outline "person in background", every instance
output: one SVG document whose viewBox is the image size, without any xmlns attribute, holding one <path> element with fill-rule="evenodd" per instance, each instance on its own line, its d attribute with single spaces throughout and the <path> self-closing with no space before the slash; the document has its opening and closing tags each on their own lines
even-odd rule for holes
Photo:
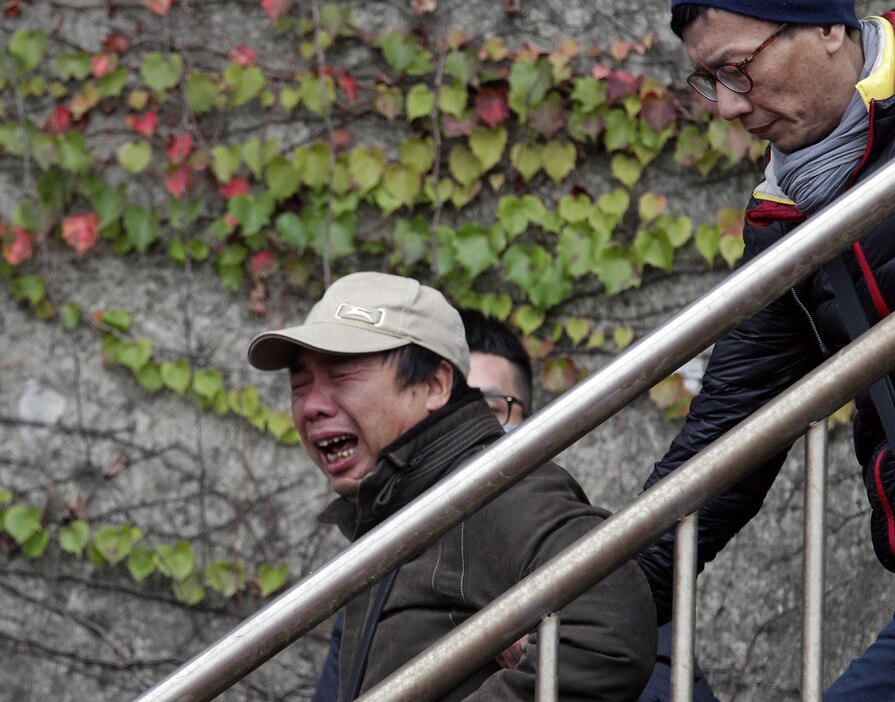
<svg viewBox="0 0 895 702">
<path fill-rule="evenodd" d="M 412 279 L 367 271 L 348 275 L 332 284 L 301 325 L 262 333 L 250 342 L 248 361 L 259 370 L 288 370 L 292 397 L 292 415 L 304 448 L 338 495 L 321 516 L 321 522 L 336 524 L 351 541 L 358 539 L 433 486 L 505 433 L 480 391 L 468 387 L 469 352 L 459 314 L 439 292 Z M 609 514 L 592 506 L 572 476 L 554 464 L 546 462 L 346 605 L 339 663 L 339 700 L 354 700 L 602 522 Z M 636 700 L 652 671 L 656 649 L 655 611 L 645 576 L 631 560 L 557 612 L 560 622 L 557 683 L 559 697 L 570 702 Z M 534 695 L 538 641 L 532 633 L 517 665 L 507 669 L 490 660 L 441 698 L 445 702 L 459 700 L 529 701 Z"/>
<path fill-rule="evenodd" d="M 744 224 L 744 263 L 756 257 L 850 188 L 892 160 L 895 150 L 895 13 L 858 21 L 853 0 L 672 0 L 671 29 L 681 38 L 693 68 L 687 82 L 712 112 L 727 120 L 739 120 L 750 133 L 770 142 L 763 181 L 751 193 Z M 794 285 L 791 290 L 722 337 L 716 344 L 682 430 L 644 484 L 649 488 L 783 391 L 895 307 L 895 226 L 890 218 L 831 263 Z M 895 436 L 895 427 L 880 418 L 893 404 L 892 389 L 883 386 L 857 396 L 853 438 L 871 507 L 871 541 L 882 565 L 895 571 L 895 461 L 889 436 Z M 707 503 L 699 512 L 697 567 L 701 570 L 757 512 L 785 460 L 786 450 L 765 463 L 734 488 Z M 895 700 L 895 621 L 828 692 L 825 700 Z M 671 530 L 637 557 L 652 586 L 660 623 L 671 616 L 671 588 L 675 534 Z"/>
</svg>

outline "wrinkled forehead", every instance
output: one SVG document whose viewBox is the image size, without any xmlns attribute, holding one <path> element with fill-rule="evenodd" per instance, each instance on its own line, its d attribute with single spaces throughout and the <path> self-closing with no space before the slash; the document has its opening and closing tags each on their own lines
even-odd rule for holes
<svg viewBox="0 0 895 702">
<path fill-rule="evenodd" d="M 778 28 L 779 24 L 738 14 L 724 10 L 711 8 L 703 15 L 697 18 L 684 29 L 682 37 L 686 52 L 693 65 L 698 68 L 715 68 L 723 64 L 738 62 L 750 54 Z"/>
</svg>

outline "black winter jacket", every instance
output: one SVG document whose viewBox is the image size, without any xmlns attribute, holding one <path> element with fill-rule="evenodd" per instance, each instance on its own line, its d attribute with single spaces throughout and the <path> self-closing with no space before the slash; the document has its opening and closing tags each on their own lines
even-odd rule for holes
<svg viewBox="0 0 895 702">
<path fill-rule="evenodd" d="M 591 506 L 578 484 L 562 468 L 546 463 L 400 567 L 373 638 L 361 690 L 369 689 L 601 522 L 607 513 Z M 559 698 L 568 702 L 636 700 L 652 672 L 656 651 L 655 611 L 645 577 L 632 561 L 627 564 L 560 611 Z M 384 450 L 375 471 L 362 482 L 357 507 L 341 497 L 329 507 L 320 520 L 337 523 L 345 535 L 353 541 L 425 491 L 504 433 L 478 392 L 464 403 L 452 404 L 433 415 Z M 492 661 L 473 674 L 442 700 L 533 700 L 538 636 L 532 633 L 518 666 L 504 670 Z M 346 700 L 345 686 L 355 666 L 368 607 L 377 590 L 377 585 L 348 603 L 340 659 L 340 700 Z"/>
<path fill-rule="evenodd" d="M 648 488 L 768 402 L 850 341 L 827 275 L 822 269 L 808 277 L 754 316 L 736 327 L 716 343 L 702 381 L 702 389 L 692 402 L 685 424 L 665 456 L 656 464 L 644 487 Z M 873 509 L 872 534 L 878 557 L 888 568 L 887 556 L 895 565 L 895 524 L 889 504 L 895 496 L 895 464 L 878 417 L 866 392 L 857 398 L 854 432 L 856 455 L 863 467 Z M 703 507 L 699 512 L 698 565 L 700 571 L 757 512 L 785 460 L 785 451 L 758 468 L 750 477 Z M 846 256 L 850 272 L 871 325 L 895 308 L 895 218 L 891 218 L 855 244 Z M 868 109 L 870 139 L 864 158 L 852 178 L 852 183 L 866 177 L 895 156 L 895 46 L 890 17 L 882 24 L 885 33 L 883 65 L 860 84 Z M 745 263 L 780 240 L 805 218 L 789 200 L 758 188 L 748 204 L 744 231 Z M 637 558 L 651 583 L 660 624 L 671 616 L 671 588 L 673 565 L 674 533 L 669 531 Z"/>
</svg>

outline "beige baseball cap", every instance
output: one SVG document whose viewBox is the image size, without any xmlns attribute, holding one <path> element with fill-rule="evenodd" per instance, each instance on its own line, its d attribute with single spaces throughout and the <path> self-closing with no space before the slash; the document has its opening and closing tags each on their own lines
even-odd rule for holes
<svg viewBox="0 0 895 702">
<path fill-rule="evenodd" d="M 258 334 L 250 343 L 248 358 L 251 365 L 261 370 L 276 370 L 289 367 L 295 359 L 296 345 L 327 353 L 344 354 L 361 354 L 387 351 L 414 343 L 435 353 L 452 363 L 467 377 L 469 369 L 469 352 L 460 315 L 441 293 L 410 278 L 374 272 L 357 272 L 339 279 L 328 288 L 321 300 L 314 305 L 302 325 Z"/>
</svg>

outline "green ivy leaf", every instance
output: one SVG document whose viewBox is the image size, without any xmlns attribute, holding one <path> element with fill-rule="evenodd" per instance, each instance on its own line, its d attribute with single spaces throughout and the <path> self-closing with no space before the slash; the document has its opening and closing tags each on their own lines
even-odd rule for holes
<svg viewBox="0 0 895 702">
<path fill-rule="evenodd" d="M 615 328 L 613 332 L 613 339 L 619 351 L 629 346 L 634 339 L 634 331 L 629 327 L 621 326 Z"/>
<path fill-rule="evenodd" d="M 206 566 L 205 578 L 207 585 L 225 598 L 230 598 L 245 587 L 245 569 L 241 563 L 217 560 Z"/>
<path fill-rule="evenodd" d="M 683 216 L 675 218 L 669 215 L 665 214 L 659 217 L 656 221 L 656 228 L 662 231 L 667 237 L 672 247 L 679 248 L 689 241 L 692 234 L 692 222 L 689 217 Z"/>
<path fill-rule="evenodd" d="M 353 180 L 357 185 L 362 195 L 371 191 L 381 181 L 385 166 L 386 158 L 382 149 L 378 147 L 371 148 L 357 147 L 349 154 L 349 171 Z"/>
<path fill-rule="evenodd" d="M 569 223 L 581 222 L 587 220 L 593 208 L 593 204 L 589 197 L 584 193 L 579 195 L 569 195 L 563 196 L 560 200 L 557 211 L 560 217 L 565 221 Z"/>
<path fill-rule="evenodd" d="M 287 85 L 282 88 L 280 95 L 280 103 L 286 112 L 291 114 L 294 109 L 301 101 L 303 93 L 301 87 L 294 87 Z"/>
<path fill-rule="evenodd" d="M 331 149 L 325 144 L 319 141 L 309 146 L 297 147 L 293 154 L 293 165 L 300 174 L 304 183 L 309 187 L 316 190 L 321 190 L 326 186 L 329 180 Z"/>
<path fill-rule="evenodd" d="M 384 59 L 391 69 L 397 73 L 406 73 L 410 75 L 421 75 L 432 72 L 431 53 L 419 46 L 417 39 L 411 35 L 404 35 L 396 31 L 393 31 L 381 38 L 376 44 L 383 54 Z"/>
<path fill-rule="evenodd" d="M 281 240 L 288 245 L 300 249 L 304 249 L 308 247 L 311 241 L 312 235 L 311 231 L 307 228 L 301 218 L 293 212 L 284 212 L 277 217 L 275 224 L 275 228 Z"/>
<path fill-rule="evenodd" d="M 395 86 L 378 85 L 376 94 L 373 103 L 376 111 L 390 121 L 396 119 L 401 113 L 404 101 L 400 89 Z"/>
<path fill-rule="evenodd" d="M 147 363 L 136 375 L 136 379 L 143 389 L 150 393 L 155 393 L 164 387 L 164 383 L 161 377 L 159 366 L 154 363 Z"/>
<path fill-rule="evenodd" d="M 193 379 L 193 389 L 199 396 L 210 400 L 223 389 L 223 383 L 221 373 L 217 368 L 210 369 L 202 369 L 195 372 Z"/>
<path fill-rule="evenodd" d="M 183 70 L 183 58 L 177 53 L 166 55 L 154 52 L 148 52 L 144 57 L 140 70 L 140 74 L 145 84 L 158 93 L 162 93 L 174 87 L 180 81 Z"/>
<path fill-rule="evenodd" d="M 711 266 L 719 249 L 721 235 L 720 228 L 715 225 L 707 224 L 703 224 L 698 227 L 695 237 L 695 246 L 699 252 Z"/>
<path fill-rule="evenodd" d="M 136 341 L 122 340 L 117 361 L 136 374 L 148 363 L 151 358 L 152 352 L 152 344 L 150 340 L 144 337 L 142 337 Z"/>
<path fill-rule="evenodd" d="M 523 335 L 527 336 L 531 334 L 542 326 L 545 318 L 545 312 L 530 305 L 521 305 L 513 314 L 511 318 L 512 322 L 520 329 Z"/>
<path fill-rule="evenodd" d="M 576 279 L 592 271 L 595 250 L 602 248 L 608 236 L 603 239 L 584 222 L 580 222 L 566 227 L 562 230 L 557 245 L 557 255 L 568 273 Z"/>
<path fill-rule="evenodd" d="M 573 89 L 571 95 L 571 99 L 579 107 L 581 112 L 590 112 L 606 104 L 607 100 L 607 86 L 605 81 L 599 81 L 591 76 L 582 76 L 573 79 Z"/>
<path fill-rule="evenodd" d="M 267 140 L 262 144 L 261 139 L 255 138 L 245 143 L 242 147 L 241 151 L 243 162 L 249 167 L 256 179 L 260 179 L 265 168 L 277 155 L 278 143 L 274 140 Z"/>
<path fill-rule="evenodd" d="M 335 84 L 331 76 L 325 76 L 322 83 L 315 74 L 310 73 L 301 78 L 301 92 L 304 105 L 313 113 L 317 115 L 323 115 L 326 110 L 330 109 L 335 100 Z"/>
<path fill-rule="evenodd" d="M 439 110 L 444 113 L 460 119 L 462 117 L 467 105 L 468 97 L 468 91 L 465 84 L 455 84 L 444 84 L 440 87 L 438 95 Z"/>
<path fill-rule="evenodd" d="M 452 176 L 463 186 L 469 187 L 478 180 L 483 171 L 481 162 L 469 148 L 461 144 L 453 146 L 449 154 L 449 168 Z"/>
<path fill-rule="evenodd" d="M 80 307 L 77 303 L 65 303 L 59 307 L 60 323 L 62 328 L 68 331 L 75 329 L 79 325 L 81 316 Z"/>
<path fill-rule="evenodd" d="M 239 64 L 230 62 L 224 72 L 224 81 L 232 90 L 230 102 L 231 106 L 236 107 L 247 103 L 259 95 L 266 85 L 266 80 L 260 68 L 256 66 L 244 67 Z"/>
<path fill-rule="evenodd" d="M 635 286 L 638 282 L 636 272 L 625 250 L 617 244 L 611 242 L 597 256 L 594 263 L 594 270 L 606 289 L 607 295 L 612 295 L 624 290 Z"/>
<path fill-rule="evenodd" d="M 400 203 L 408 207 L 412 207 L 421 189 L 421 178 L 418 172 L 401 164 L 391 163 L 385 167 L 383 184 L 388 193 Z"/>
<path fill-rule="evenodd" d="M 503 126 L 490 129 L 480 126 L 473 129 L 469 136 L 469 147 L 480 163 L 482 173 L 486 172 L 498 164 L 504 152 L 507 142 L 507 131 Z"/>
<path fill-rule="evenodd" d="M 127 568 L 132 578 L 137 582 L 141 582 L 144 580 L 156 570 L 155 556 L 152 550 L 141 547 L 135 547 L 129 555 L 127 562 Z"/>
<path fill-rule="evenodd" d="M 89 76 L 91 72 L 91 56 L 86 52 L 80 51 L 78 52 L 65 52 L 58 55 L 55 60 L 54 65 L 54 69 L 57 76 L 61 81 L 83 80 Z"/>
<path fill-rule="evenodd" d="M 59 165 L 65 170 L 77 174 L 86 172 L 94 161 L 94 155 L 89 149 L 83 134 L 75 130 L 70 130 L 59 137 L 58 147 L 59 159 Z"/>
<path fill-rule="evenodd" d="M 272 193 L 265 191 L 257 197 L 250 195 L 241 195 L 230 198 L 228 202 L 228 212 L 236 218 L 246 236 L 251 236 L 257 233 L 270 222 L 270 218 L 275 208 L 275 203 Z"/>
<path fill-rule="evenodd" d="M 429 171 L 434 162 L 435 156 L 435 145 L 433 139 L 429 137 L 413 136 L 403 141 L 400 147 L 400 157 L 402 164 L 422 175 Z"/>
<path fill-rule="evenodd" d="M 268 418 L 268 429 L 275 438 L 282 443 L 300 443 L 300 438 L 295 428 L 293 419 L 290 413 L 286 412 L 271 412 Z"/>
<path fill-rule="evenodd" d="M 260 566 L 256 579 L 261 598 L 265 598 L 282 588 L 286 581 L 288 574 L 288 567 L 286 562 L 276 566 L 266 563 Z"/>
<path fill-rule="evenodd" d="M 14 278 L 10 285 L 10 292 L 13 298 L 17 301 L 27 301 L 33 309 L 46 299 L 46 281 L 42 276 L 32 275 L 26 275 Z"/>
<path fill-rule="evenodd" d="M 11 36 L 7 49 L 8 53 L 16 60 L 16 65 L 21 73 L 26 73 L 37 67 L 43 58 L 47 41 L 47 34 L 42 31 L 29 32 L 24 30 L 18 30 Z"/>
<path fill-rule="evenodd" d="M 117 158 L 122 167 L 129 172 L 135 174 L 142 172 L 149 165 L 152 154 L 150 143 L 146 141 L 128 142 L 121 145 L 117 152 Z"/>
<path fill-rule="evenodd" d="M 744 250 L 744 242 L 742 236 L 722 236 L 719 243 L 719 251 L 726 262 L 731 269 L 738 260 L 742 257 Z"/>
<path fill-rule="evenodd" d="M 403 266 L 408 269 L 425 258 L 432 243 L 432 236 L 427 221 L 419 215 L 411 221 L 400 219 L 396 222 L 393 235 L 393 252 L 390 260 L 393 266 Z"/>
<path fill-rule="evenodd" d="M 299 189 L 301 182 L 300 176 L 293 166 L 291 162 L 282 157 L 276 157 L 270 162 L 265 175 L 265 179 L 270 193 L 279 203 L 295 194 Z"/>
<path fill-rule="evenodd" d="M 567 320 L 564 326 L 566 333 L 574 345 L 577 346 L 590 334 L 590 322 L 586 319 L 578 317 L 579 318 L 571 318 Z"/>
<path fill-rule="evenodd" d="M 201 580 L 200 573 L 193 573 L 183 581 L 175 581 L 172 585 L 173 592 L 177 600 L 189 606 L 193 606 L 199 603 L 204 599 L 205 595 Z"/>
<path fill-rule="evenodd" d="M 506 244 L 505 236 L 499 227 L 488 230 L 473 222 L 469 222 L 457 231 L 455 240 L 456 258 L 458 262 L 466 268 L 472 278 L 476 277 L 487 268 L 498 263 L 498 255 Z"/>
<path fill-rule="evenodd" d="M 137 205 L 129 205 L 125 212 L 124 219 L 125 231 L 128 239 L 140 253 L 145 252 L 149 247 L 160 235 L 160 227 L 157 215 L 153 207 L 147 210 Z"/>
<path fill-rule="evenodd" d="M 241 161 L 239 144 L 232 144 L 228 146 L 220 145 L 213 148 L 211 152 L 212 158 L 212 169 L 218 181 L 224 183 L 230 181 L 238 168 Z"/>
<path fill-rule="evenodd" d="M 641 230 L 635 237 L 632 247 L 641 265 L 648 264 L 665 271 L 670 271 L 673 265 L 674 249 L 664 232 L 657 230 Z"/>
<path fill-rule="evenodd" d="M 614 109 L 608 112 L 605 118 L 604 133 L 604 144 L 606 151 L 610 153 L 624 149 L 635 143 L 638 137 L 636 122 L 632 121 L 624 110 Z"/>
<path fill-rule="evenodd" d="M 472 70 L 470 57 L 466 53 L 456 50 L 446 54 L 443 67 L 445 75 L 451 76 L 464 86 L 469 83 L 469 78 Z"/>
<path fill-rule="evenodd" d="M 534 63 L 521 59 L 514 62 L 510 70 L 509 81 L 510 89 L 508 99 L 509 105 L 519 117 L 521 123 L 527 119 L 529 110 L 540 103 L 544 98 L 552 83 L 550 64 L 544 57 Z"/>
<path fill-rule="evenodd" d="M 175 362 L 165 362 L 160 365 L 159 369 L 164 385 L 178 394 L 182 395 L 190 388 L 191 372 L 189 364 L 185 359 L 181 359 Z"/>
<path fill-rule="evenodd" d="M 4 515 L 3 524 L 5 530 L 14 540 L 20 546 L 42 529 L 41 522 L 41 512 L 37 507 L 16 504 L 7 509 Z"/>
<path fill-rule="evenodd" d="M 128 75 L 128 70 L 122 66 L 100 77 L 98 84 L 98 91 L 99 97 L 103 99 L 113 97 L 119 97 L 123 91 L 127 82 Z"/>
<path fill-rule="evenodd" d="M 192 110 L 198 117 L 214 109 L 222 106 L 224 98 L 219 85 L 212 77 L 202 73 L 191 72 L 187 78 L 186 85 L 186 98 Z"/>
<path fill-rule="evenodd" d="M 542 168 L 543 164 L 542 156 L 543 148 L 540 144 L 527 144 L 517 143 L 512 146 L 510 154 L 513 167 L 522 175 L 523 179 L 526 183 Z"/>
<path fill-rule="evenodd" d="M 89 540 L 89 528 L 86 522 L 79 519 L 75 519 L 66 525 L 60 528 L 58 537 L 60 548 L 64 551 L 80 557 Z"/>
<path fill-rule="evenodd" d="M 642 167 L 637 159 L 628 156 L 624 154 L 615 154 L 612 158 L 610 164 L 610 168 L 613 175 L 619 180 L 630 188 L 634 186 L 640 178 L 642 171 Z"/>
<path fill-rule="evenodd" d="M 410 121 L 422 117 L 428 117 L 431 113 L 435 103 L 435 94 L 426 84 L 416 84 L 407 92 L 405 109 L 407 114 L 407 120 Z"/>
<path fill-rule="evenodd" d="M 544 147 L 542 154 L 543 167 L 548 176 L 558 185 L 564 180 L 569 173 L 574 169 L 576 161 L 576 150 L 574 144 L 568 142 L 550 141 Z"/>
<path fill-rule="evenodd" d="M 142 538 L 142 533 L 138 528 L 127 525 L 109 526 L 101 528 L 94 538 L 93 544 L 97 551 L 108 564 L 114 566 L 129 555 L 135 543 Z"/>
<path fill-rule="evenodd" d="M 44 529 L 40 529 L 35 533 L 26 541 L 20 547 L 23 555 L 32 560 L 38 558 L 43 555 L 49 545 L 50 537 L 49 532 Z"/>
<path fill-rule="evenodd" d="M 194 571 L 194 559 L 192 547 L 183 539 L 173 545 L 167 544 L 160 545 L 155 551 L 155 564 L 158 570 L 164 575 L 171 578 L 177 582 L 183 582 Z"/>
</svg>

